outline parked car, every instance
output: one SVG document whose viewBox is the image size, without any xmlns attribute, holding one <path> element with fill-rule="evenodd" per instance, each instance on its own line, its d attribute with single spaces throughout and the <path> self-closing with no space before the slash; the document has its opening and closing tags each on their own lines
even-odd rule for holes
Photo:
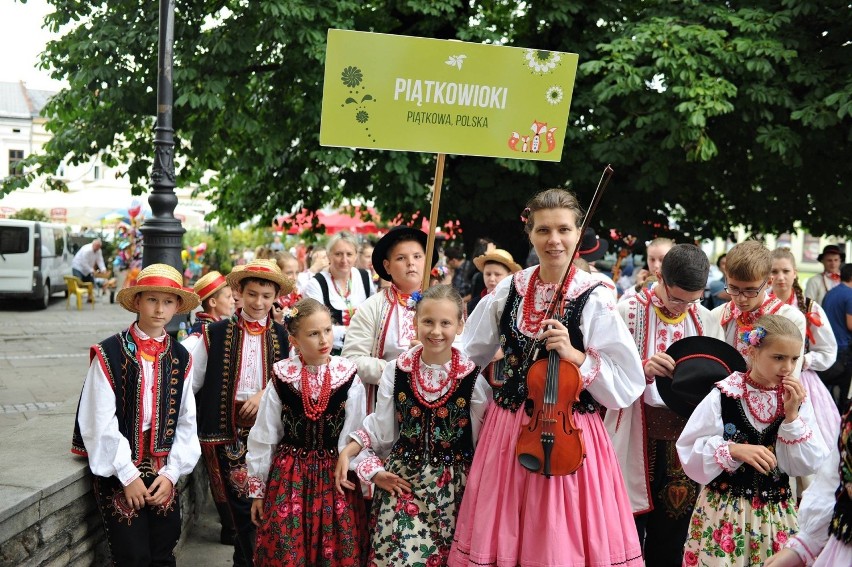
<svg viewBox="0 0 852 567">
<path fill-rule="evenodd" d="M 0 297 L 7 298 L 13 297 L 34 301 L 40 309 L 49 306 L 49 298 L 56 293 L 67 290 L 64 277 L 72 273 L 71 266 L 73 255 L 68 248 L 68 239 L 65 225 L 35 221 L 7 219 L 0 219 Z"/>
</svg>

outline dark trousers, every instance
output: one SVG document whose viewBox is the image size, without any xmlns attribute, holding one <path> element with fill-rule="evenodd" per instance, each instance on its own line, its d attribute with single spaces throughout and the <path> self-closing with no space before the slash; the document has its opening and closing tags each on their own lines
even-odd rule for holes
<svg viewBox="0 0 852 567">
<path fill-rule="evenodd" d="M 208 474 L 211 494 L 219 517 L 223 532 L 230 533 L 234 532 L 234 524 L 228 504 L 224 483 L 220 470 L 218 457 L 216 453 L 215 446 L 204 444 L 202 447 L 202 456 L 204 464 Z"/>
<path fill-rule="evenodd" d="M 227 503 L 236 533 L 234 545 L 234 565 L 253 567 L 253 557 L 256 544 L 256 528 L 251 521 L 250 511 L 252 500 L 248 495 L 248 479 L 245 458 L 247 447 L 247 440 L 250 428 L 237 426 L 237 439 L 232 443 L 216 445 L 215 451 Z"/>
<path fill-rule="evenodd" d="M 173 552 L 181 533 L 181 522 L 179 496 L 175 489 L 169 502 L 161 506 L 146 506 L 137 511 L 130 506 L 125 498 L 122 483 L 115 477 L 106 477 L 93 476 L 93 485 L 96 502 L 104 524 L 113 564 L 118 567 L 176 566 L 176 560 Z M 146 487 L 151 485 L 158 476 L 150 462 L 146 460 L 139 467 Z"/>
<path fill-rule="evenodd" d="M 846 348 L 839 348 L 837 358 L 834 364 L 826 370 L 817 372 L 823 382 L 831 394 L 838 407 L 840 414 L 844 415 L 849 406 L 849 389 L 852 382 L 852 345 Z"/>
<path fill-rule="evenodd" d="M 72 275 L 77 277 L 84 282 L 94 283 L 94 274 L 92 273 L 84 276 L 79 270 L 72 268 Z"/>
<path fill-rule="evenodd" d="M 648 444 L 648 455 L 650 471 L 649 484 L 653 509 L 650 513 L 634 516 L 640 543 L 643 543 L 643 551 L 646 565 L 657 567 L 682 567 L 684 546 L 687 540 L 691 517 L 699 492 L 699 486 L 685 475 L 676 452 L 675 442 L 649 439 Z"/>
</svg>

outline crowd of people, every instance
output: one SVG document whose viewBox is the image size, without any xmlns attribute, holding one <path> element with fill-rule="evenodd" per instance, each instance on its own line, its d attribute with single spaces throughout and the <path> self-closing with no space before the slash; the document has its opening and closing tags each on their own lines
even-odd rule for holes
<svg viewBox="0 0 852 567">
<path fill-rule="evenodd" d="M 94 346 L 78 409 L 72 450 L 88 458 L 113 560 L 118 565 L 175 565 L 173 550 L 180 534 L 180 507 L 175 485 L 202 457 L 222 525 L 222 543 L 234 544 L 233 565 L 618 566 L 852 566 L 852 415 L 848 412 L 851 369 L 852 269 L 839 246 L 827 246 L 819 257 L 826 270 L 800 286 L 794 256 L 786 249 L 770 250 L 758 241 L 739 242 L 717 263 L 724 279 L 708 286 L 711 262 L 698 246 L 660 238 L 648 243 L 645 268 L 615 281 L 599 265 L 609 244 L 590 230 L 580 234 L 584 211 L 572 193 L 552 188 L 532 197 L 522 215 L 534 262 L 525 268 L 488 238 L 478 242 L 471 260 L 451 245 L 427 267 L 427 234 L 411 227 L 395 227 L 375 242 L 363 242 L 342 231 L 301 259 L 277 241 L 226 275 L 208 271 L 189 292 L 176 269 L 158 263 L 145 268 L 117 300 L 138 318 L 128 328 Z M 190 335 L 179 344 L 164 331 L 173 316 L 199 307 Z M 431 285 L 421 289 L 428 269 Z"/>
</svg>

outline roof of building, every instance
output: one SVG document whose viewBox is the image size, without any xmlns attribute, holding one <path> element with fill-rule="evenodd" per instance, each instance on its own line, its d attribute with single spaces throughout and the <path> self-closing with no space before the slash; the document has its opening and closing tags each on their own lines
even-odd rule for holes
<svg viewBox="0 0 852 567">
<path fill-rule="evenodd" d="M 0 82 L 0 117 L 29 119 L 40 116 L 45 105 L 49 99 L 55 92 L 42 90 L 28 89 L 24 82 Z"/>
</svg>

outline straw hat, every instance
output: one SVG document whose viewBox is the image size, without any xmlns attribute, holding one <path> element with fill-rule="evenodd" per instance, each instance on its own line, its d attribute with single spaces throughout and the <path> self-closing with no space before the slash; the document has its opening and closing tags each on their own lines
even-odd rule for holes
<svg viewBox="0 0 852 567">
<path fill-rule="evenodd" d="M 248 278 L 254 278 L 266 280 L 274 283 L 279 286 L 279 295 L 285 295 L 291 292 L 294 287 L 294 283 L 291 279 L 284 276 L 277 264 L 274 260 L 262 259 L 257 259 L 249 262 L 240 269 L 236 266 L 227 277 L 227 283 L 235 288 L 240 288 L 242 281 Z"/>
<path fill-rule="evenodd" d="M 185 289 L 182 285 L 183 277 L 174 267 L 164 264 L 153 264 L 142 269 L 137 276 L 136 285 L 120 290 L 116 298 L 119 304 L 127 310 L 134 313 L 138 313 L 135 303 L 135 299 L 138 293 L 149 291 L 172 293 L 178 296 L 181 301 L 177 313 L 182 314 L 191 312 L 201 303 L 197 294 L 192 291 Z"/>
<path fill-rule="evenodd" d="M 228 283 L 224 276 L 219 271 L 211 271 L 206 274 L 197 280 L 194 286 L 194 290 L 202 302 L 215 294 L 224 287 L 228 285 Z"/>
<path fill-rule="evenodd" d="M 669 408 L 685 418 L 689 418 L 697 405 L 710 393 L 716 382 L 724 379 L 735 371 L 742 372 L 746 370 L 746 362 L 737 350 L 729 344 L 716 338 L 704 336 L 693 336 L 677 340 L 665 352 L 675 360 L 675 368 L 671 379 L 665 376 L 656 376 L 656 385 L 661 398 Z"/>
<path fill-rule="evenodd" d="M 522 270 L 521 266 L 515 262 L 512 256 L 508 251 L 501 249 L 494 249 L 484 254 L 476 257 L 473 262 L 477 269 L 482 272 L 487 262 L 495 262 L 503 265 L 508 269 L 511 274 Z"/>
</svg>

